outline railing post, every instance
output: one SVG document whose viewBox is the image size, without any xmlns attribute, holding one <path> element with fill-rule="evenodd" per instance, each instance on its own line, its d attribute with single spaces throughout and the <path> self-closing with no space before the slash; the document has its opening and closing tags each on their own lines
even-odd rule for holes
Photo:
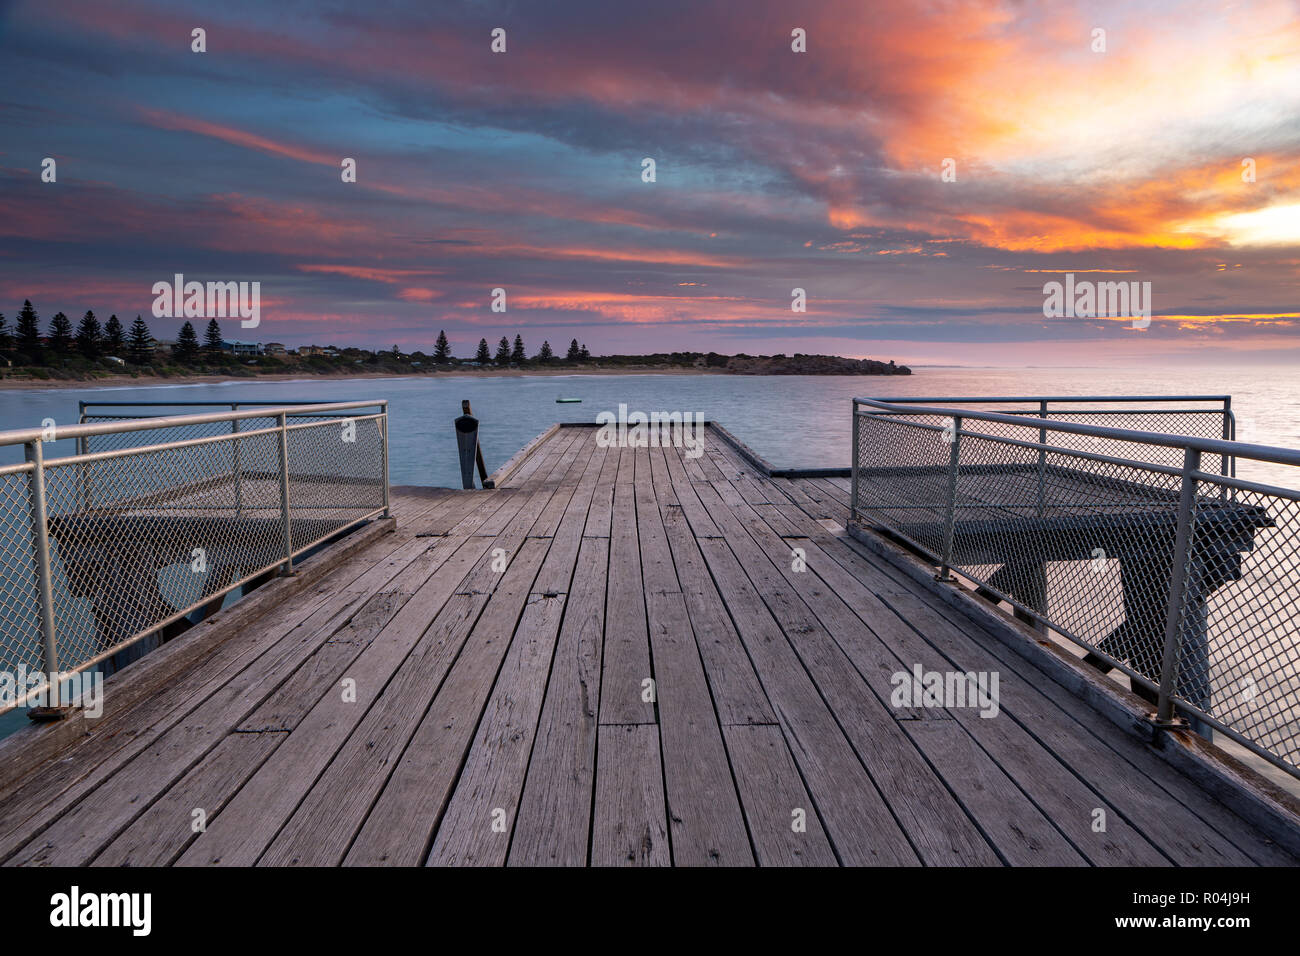
<svg viewBox="0 0 1300 956">
<path fill-rule="evenodd" d="M 386 401 L 382 404 L 383 414 L 378 420 L 381 429 L 382 445 L 382 470 L 384 515 L 385 519 L 391 516 L 390 482 L 389 471 L 388 416 L 388 407 Z"/>
<path fill-rule="evenodd" d="M 1157 705 L 1156 724 L 1169 726 L 1172 722 L 1173 698 L 1176 686 L 1182 632 L 1184 601 L 1187 589 L 1187 578 L 1193 530 L 1193 520 L 1197 480 L 1194 475 L 1199 470 L 1201 454 L 1198 449 L 1187 448 L 1184 455 L 1176 533 L 1170 575 L 1160 681 Z"/>
<path fill-rule="evenodd" d="M 1225 396 L 1224 400 L 1222 438 L 1227 441 L 1236 441 L 1235 416 L 1231 409 L 1231 396 Z M 1236 477 L 1236 463 L 1235 456 L 1226 456 L 1221 456 L 1221 474 L 1228 477 Z M 1235 498 L 1235 490 L 1229 496 L 1226 487 L 1221 489 L 1221 499 L 1226 500 L 1230 497 Z"/>
<path fill-rule="evenodd" d="M 1040 447 L 1038 454 L 1038 516 L 1042 517 L 1045 513 L 1045 495 L 1046 449 Z M 1048 400 L 1040 400 L 1040 419 L 1048 419 Z M 1038 442 L 1040 446 L 1046 446 L 1047 431 L 1046 427 L 1040 427 Z"/>
<path fill-rule="evenodd" d="M 54 610 L 46 492 L 42 442 L 38 439 L 25 443 L 25 458 L 33 465 L 28 474 L 29 490 L 29 502 L 36 558 L 41 627 L 43 642 L 43 665 L 46 673 L 51 703 L 49 707 L 29 709 L 29 715 L 41 719 L 64 714 L 68 710 L 54 705 L 58 689 L 58 664 L 57 637 Z"/>
<path fill-rule="evenodd" d="M 860 425 L 857 400 L 854 398 L 852 406 L 852 439 L 853 445 L 851 457 L 851 492 L 849 516 L 850 523 L 856 522 L 858 508 L 859 476 L 860 458 L 859 429 Z"/>
<path fill-rule="evenodd" d="M 961 416 L 953 416 L 947 494 L 947 505 L 941 565 L 936 580 L 950 582 L 955 580 L 950 571 L 955 533 L 955 501 L 956 495 L 960 437 L 962 422 Z"/>
<path fill-rule="evenodd" d="M 288 452 L 287 443 L 287 416 L 282 411 L 278 416 L 280 456 L 280 481 L 281 509 L 285 555 L 283 574 L 293 574 L 293 549 L 290 517 Z"/>
</svg>

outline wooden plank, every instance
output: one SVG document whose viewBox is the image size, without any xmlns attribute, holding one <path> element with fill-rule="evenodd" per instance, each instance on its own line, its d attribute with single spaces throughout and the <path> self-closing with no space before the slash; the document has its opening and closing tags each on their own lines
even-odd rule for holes
<svg viewBox="0 0 1300 956">
<path fill-rule="evenodd" d="M 596 484 L 608 450 L 596 448 L 555 532 L 552 547 L 539 571 L 535 587 L 539 593 L 564 593 L 569 589 L 573 573 L 573 555 L 577 554 L 582 540 Z"/>
<path fill-rule="evenodd" d="M 685 449 L 677 450 L 679 460 L 688 482 L 710 480 L 702 464 L 703 456 L 693 458 L 686 454 Z"/>
<path fill-rule="evenodd" d="M 675 862 L 681 865 L 752 865 L 754 860 L 726 756 L 726 752 L 688 611 L 682 594 L 660 514 L 650 471 L 639 462 L 635 488 L 637 520 L 650 639 L 654 664 L 665 781 Z M 647 453 L 644 459 L 647 465 L 653 457 Z"/>
<path fill-rule="evenodd" d="M 582 499 L 578 492 L 589 463 L 593 458 L 597 449 L 594 440 L 588 440 L 581 429 L 572 429 L 578 434 L 578 438 L 570 449 L 567 467 L 559 478 L 559 489 L 543 510 L 530 532 L 532 536 L 549 537 L 555 535 L 575 496 Z M 590 499 L 587 493 L 583 506 Z"/>
<path fill-rule="evenodd" d="M 368 638 L 364 651 L 330 682 L 327 690 L 270 759 L 253 776 L 178 861 L 184 865 L 252 865 L 271 842 L 342 745 L 407 658 L 421 633 L 449 600 L 486 549 L 484 540 L 470 538 L 437 570 L 415 596 L 380 619 L 372 637 L 369 628 L 362 633 Z M 347 693 L 340 685 L 343 680 L 351 681 L 353 693 Z"/>
<path fill-rule="evenodd" d="M 457 783 L 437 831 L 426 866 L 503 865 L 506 860 L 555 645 L 565 605 L 565 596 L 545 597 L 534 593 L 524 610 Z"/>
<path fill-rule="evenodd" d="M 661 449 L 665 466 L 671 484 L 677 485 L 688 484 L 691 479 L 687 474 L 683 465 L 681 456 L 678 449 L 671 447 Z M 656 484 L 660 483 L 656 479 Z"/>
<path fill-rule="evenodd" d="M 587 536 L 609 537 L 612 524 L 613 487 L 620 457 L 620 449 L 609 447 L 593 492 L 591 504 L 583 534 Z"/>
<path fill-rule="evenodd" d="M 772 726 L 747 726 L 731 725 L 723 730 L 759 866 L 834 866 L 838 862 L 779 728 Z"/>
<path fill-rule="evenodd" d="M 655 704 L 648 697 L 648 681 L 654 678 L 650 657 L 633 484 L 626 482 L 615 485 L 613 527 L 618 530 L 611 537 L 604 651 L 603 655 L 600 709 L 600 724 L 656 723 Z M 631 460 L 631 449 L 623 449 L 626 459 Z"/>
<path fill-rule="evenodd" d="M 703 480 L 708 481 L 725 481 L 729 479 L 728 474 L 722 470 L 719 466 L 713 455 L 705 453 L 697 460 L 703 476 Z"/>
<path fill-rule="evenodd" d="M 551 439 L 561 428 L 557 422 L 529 441 L 501 466 L 489 476 L 489 480 L 493 482 L 496 488 L 500 488 L 508 484 L 512 476 L 521 464 L 526 460 L 543 444 Z"/>
<path fill-rule="evenodd" d="M 1004 862 L 1014 866 L 1085 866 L 1089 863 L 1050 822 L 1006 773 L 989 758 L 959 721 L 907 721 L 903 725 L 908 735 L 935 766 L 949 769 L 944 778 L 959 800 L 977 820 Z"/>
<path fill-rule="evenodd" d="M 538 479 L 543 479 L 578 437 L 576 429 L 560 429 L 525 462 L 521 465 L 509 481 L 513 485 L 535 485 Z"/>
<path fill-rule="evenodd" d="M 524 542 L 475 627 L 475 632 L 451 668 L 346 855 L 345 862 L 351 865 L 416 865 L 422 863 L 455 780 L 549 543 L 548 539 L 530 539 Z"/>
<path fill-rule="evenodd" d="M 629 484 L 633 482 L 635 474 L 636 448 L 623 447 L 619 449 L 620 454 L 617 472 L 615 478 L 615 485 Z"/>
<path fill-rule="evenodd" d="M 529 765 L 515 823 L 509 855 L 510 865 L 583 865 L 587 862 L 591 807 L 593 793 L 609 541 L 603 538 L 583 538 Z"/>
<path fill-rule="evenodd" d="M 590 863 L 594 866 L 671 866 L 659 747 L 658 729 L 652 724 L 612 725 L 598 727 L 598 752 Z"/>
<path fill-rule="evenodd" d="M 751 661 L 717 590 L 682 509 L 674 508 L 661 500 L 661 515 L 673 555 L 701 658 L 721 724 L 775 724 L 776 718 Z"/>
<path fill-rule="evenodd" d="M 471 537 L 387 626 L 379 638 L 384 646 L 411 649 L 367 711 L 330 725 L 261 773 L 263 787 L 273 787 L 277 773 L 304 781 L 268 798 L 250 797 L 248 806 L 273 818 L 276 806 L 285 807 L 283 829 L 242 838 L 241 853 L 265 864 L 337 864 L 386 777 L 390 760 L 395 760 L 461 648 L 493 588 L 505 580 L 481 560 L 492 541 Z M 326 735 L 336 743 L 337 753 L 322 745 Z M 249 825 L 235 825 L 242 834 L 254 828 Z M 257 790 L 257 779 L 245 792 Z"/>
<path fill-rule="evenodd" d="M 265 865 L 337 865 L 386 782 L 389 769 L 396 763 L 455 658 L 460 653 L 489 598 L 486 592 L 453 595 L 426 631 L 407 662 L 329 764 L 258 861 Z"/>
<path fill-rule="evenodd" d="M 919 862 L 915 853 L 801 663 L 725 541 L 707 538 L 698 544 L 740 634 L 814 800 L 822 811 L 822 820 L 840 859 L 849 865 L 905 865 Z"/>
<path fill-rule="evenodd" d="M 172 786 L 91 862 L 96 866 L 168 866 L 198 834 L 194 827 L 219 812 L 242 783 L 287 736 L 288 731 L 270 730 L 262 732 L 238 732 L 226 736 L 211 754 Z M 203 811 L 202 821 L 195 820 L 195 811 Z"/>
<path fill-rule="evenodd" d="M 801 597 L 747 532 L 743 523 L 718 499 L 713 509 L 727 533 L 727 542 L 790 643 L 912 843 L 927 865 L 995 865 L 998 858 L 982 834 L 898 725 L 889 707 L 890 677 L 899 667 L 885 658 L 888 652 L 877 653 L 871 673 L 877 686 L 865 680 Z M 849 639 L 862 639 L 864 628 L 841 603 L 838 626 Z M 702 502 L 713 491 L 697 482 Z M 805 587 L 809 578 L 791 572 L 790 577 Z M 783 560 L 782 569 L 789 572 L 789 565 Z"/>
<path fill-rule="evenodd" d="M 661 729 L 662 758 L 674 860 L 677 865 L 696 866 L 712 865 L 733 866 L 753 865 L 754 860 L 715 712 L 682 594 L 653 592 L 647 598 L 656 673 L 655 684 Z"/>
</svg>

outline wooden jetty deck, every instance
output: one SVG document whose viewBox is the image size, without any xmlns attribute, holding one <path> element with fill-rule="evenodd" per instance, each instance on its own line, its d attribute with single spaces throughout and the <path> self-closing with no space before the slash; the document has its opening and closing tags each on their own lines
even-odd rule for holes
<svg viewBox="0 0 1300 956">
<path fill-rule="evenodd" d="M 1294 846 L 1214 794 L 995 633 L 935 597 L 933 590 L 844 534 L 849 480 L 837 477 L 772 478 L 711 428 L 698 459 L 677 448 L 599 448 L 594 427 L 560 427 L 529 447 L 496 491 L 394 488 L 393 517 L 349 535 L 109 680 L 103 717 L 26 728 L 0 744 L 0 857 L 7 865 L 585 865 L 1295 865 Z M 999 673 L 1000 712 L 891 706 L 892 674 L 923 670 Z"/>
</svg>

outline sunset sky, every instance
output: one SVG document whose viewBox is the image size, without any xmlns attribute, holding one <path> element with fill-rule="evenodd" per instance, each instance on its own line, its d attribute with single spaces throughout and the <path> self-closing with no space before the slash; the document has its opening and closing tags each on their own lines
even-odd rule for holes
<svg viewBox="0 0 1300 956">
<path fill-rule="evenodd" d="M 520 331 L 532 352 L 545 338 L 561 350 L 575 337 L 597 353 L 685 350 L 834 353 L 922 363 L 1065 365 L 1297 360 L 1300 350 L 1300 10 L 1293 1 L 1068 3 L 733 0 L 345 3 L 0 1 L 0 309 L 11 321 L 26 297 L 41 313 L 144 315 L 161 338 L 174 336 L 177 321 L 151 319 L 152 285 L 182 272 L 189 280 L 262 282 L 262 327 L 228 335 L 265 341 L 430 349 L 444 327 L 459 355 Z M 1151 282 L 1155 320 L 1144 330 L 1126 320 L 1044 319 L 1042 285 L 1064 274 Z M 507 314 L 489 311 L 494 286 L 507 289 Z M 357 160 L 357 183 L 341 182 L 342 158 Z M 791 312 L 792 288 L 807 290 L 807 313 Z M 41 182 L 43 158 L 57 160 L 57 183 Z M 206 29 L 207 53 L 191 52 L 193 28 Z M 506 53 L 491 52 L 492 29 L 506 30 Z M 807 53 L 791 50 L 793 28 L 806 30 Z M 657 182 L 642 182 L 644 157 L 655 159 Z M 941 181 L 944 159 L 955 160 L 956 182 Z M 1255 182 L 1243 181 L 1243 158 L 1255 160 Z M 1094 29 L 1105 29 L 1105 52 L 1094 52 Z"/>
</svg>

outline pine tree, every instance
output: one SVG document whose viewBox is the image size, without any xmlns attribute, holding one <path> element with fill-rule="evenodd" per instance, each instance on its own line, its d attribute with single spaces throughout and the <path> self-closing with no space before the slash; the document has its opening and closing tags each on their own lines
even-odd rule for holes
<svg viewBox="0 0 1300 956">
<path fill-rule="evenodd" d="M 585 343 L 581 346 L 580 353 L 580 360 L 585 363 L 590 361 L 591 356 L 585 344 Z"/>
<path fill-rule="evenodd" d="M 92 361 L 99 357 L 102 344 L 102 331 L 100 323 L 92 311 L 88 310 L 79 325 L 76 334 L 76 340 L 78 349 L 84 357 Z"/>
<path fill-rule="evenodd" d="M 134 364 L 141 365 L 148 364 L 154 353 L 154 342 L 147 325 L 139 314 L 130 327 L 128 339 L 128 346 L 130 354 L 130 361 Z"/>
<path fill-rule="evenodd" d="M 120 358 L 125 346 L 125 332 L 116 315 L 112 314 L 104 327 L 103 345 L 107 354 L 116 357 Z"/>
<path fill-rule="evenodd" d="M 481 365 L 488 365 L 491 361 L 491 355 L 490 350 L 485 338 L 482 338 L 479 343 L 475 360 Z"/>
<path fill-rule="evenodd" d="M 14 345 L 13 337 L 9 329 L 8 323 L 3 313 L 0 313 L 0 356 L 7 356 L 12 352 Z"/>
<path fill-rule="evenodd" d="M 31 364 L 39 364 L 43 357 L 43 350 L 39 328 L 39 318 L 29 300 L 25 300 L 23 307 L 20 311 L 16 325 L 17 349 L 25 361 Z"/>
<path fill-rule="evenodd" d="M 571 341 L 566 358 L 567 361 L 572 362 L 576 362 L 580 360 L 580 351 L 578 342 L 576 338 Z"/>
<path fill-rule="evenodd" d="M 194 364 L 198 360 L 200 353 L 199 341 L 195 330 L 191 322 L 186 321 L 180 329 L 173 355 L 177 362 L 184 365 Z"/>
<path fill-rule="evenodd" d="M 544 340 L 543 344 L 536 357 L 537 361 L 544 364 L 549 363 L 553 360 L 554 356 L 548 341 Z"/>
<path fill-rule="evenodd" d="M 445 331 L 440 331 L 436 341 L 434 356 L 434 362 L 440 364 L 446 364 L 450 358 L 450 349 L 448 340 Z"/>
<path fill-rule="evenodd" d="M 505 366 L 510 362 L 511 352 L 509 340 L 504 335 L 499 341 L 494 361 L 497 366 Z"/>
<path fill-rule="evenodd" d="M 53 316 L 47 336 L 48 344 L 56 357 L 63 358 L 71 351 L 73 336 L 73 329 L 70 321 L 64 313 L 60 311 Z"/>
<path fill-rule="evenodd" d="M 203 347 L 206 359 L 213 360 L 221 356 L 223 339 L 219 324 L 214 317 L 209 322 L 205 331 Z"/>
<path fill-rule="evenodd" d="M 519 364 L 523 364 L 527 361 L 524 343 L 520 334 L 517 334 L 515 338 L 511 358 L 512 363 Z"/>
</svg>

